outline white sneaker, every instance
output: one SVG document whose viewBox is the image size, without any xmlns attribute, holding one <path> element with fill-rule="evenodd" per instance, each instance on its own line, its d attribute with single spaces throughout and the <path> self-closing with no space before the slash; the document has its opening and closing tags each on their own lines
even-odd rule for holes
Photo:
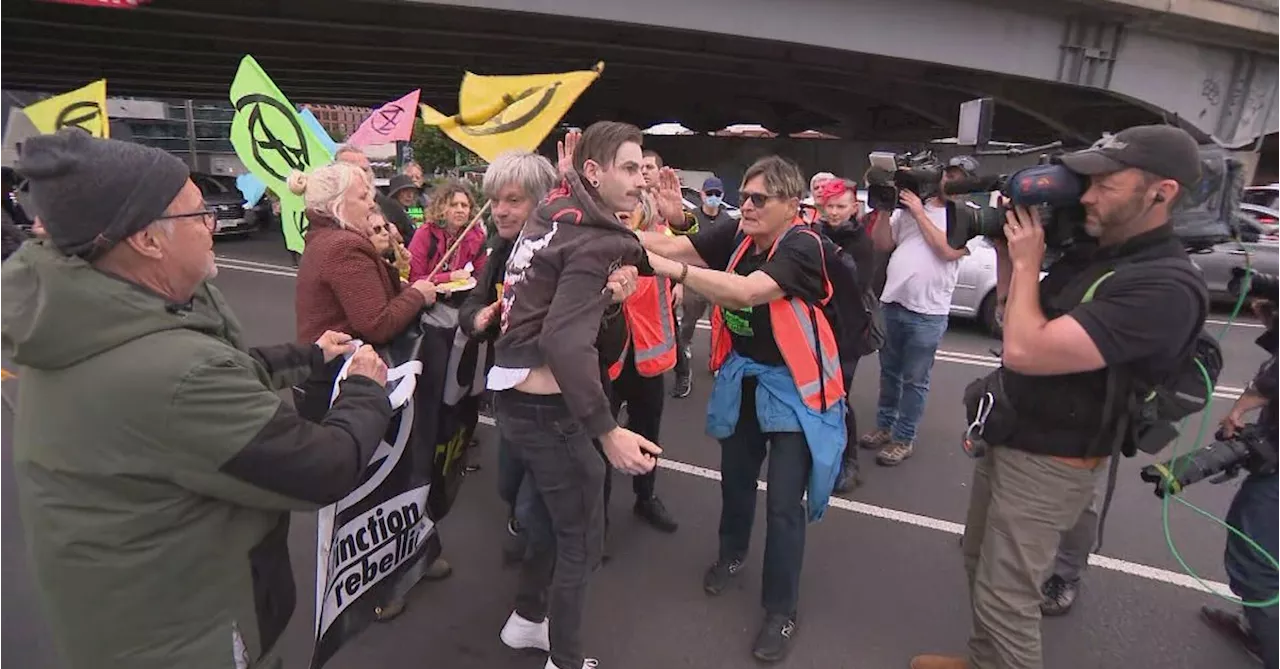
<svg viewBox="0 0 1280 669">
<path fill-rule="evenodd" d="M 548 622 L 545 620 L 541 622 L 533 622 L 522 617 L 517 613 L 513 611 L 501 631 L 500 636 L 503 643 L 513 649 L 536 649 L 546 652 L 550 650 Z"/>
<path fill-rule="evenodd" d="M 598 660 L 591 658 L 585 658 L 581 669 L 596 669 L 598 666 Z M 549 657 L 544 669 L 562 669 L 554 664 Z"/>
</svg>

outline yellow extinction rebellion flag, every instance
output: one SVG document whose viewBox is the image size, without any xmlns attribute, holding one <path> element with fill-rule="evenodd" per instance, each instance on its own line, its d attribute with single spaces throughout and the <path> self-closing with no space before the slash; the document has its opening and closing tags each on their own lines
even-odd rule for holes
<svg viewBox="0 0 1280 669">
<path fill-rule="evenodd" d="M 24 108 L 24 112 L 39 131 L 44 134 L 52 134 L 65 127 L 78 127 L 98 138 L 109 138 L 109 130 L 106 101 L 106 79 L 101 79 L 78 89 L 52 97 Z"/>
<path fill-rule="evenodd" d="M 438 127 L 450 138 L 491 162 L 501 153 L 511 150 L 534 151 L 579 97 L 602 74 L 604 63 L 600 62 L 591 70 L 552 74 L 478 76 L 468 71 L 464 76 L 459 93 L 459 113 L 449 117 L 425 104 L 420 105 L 424 123 Z"/>
</svg>

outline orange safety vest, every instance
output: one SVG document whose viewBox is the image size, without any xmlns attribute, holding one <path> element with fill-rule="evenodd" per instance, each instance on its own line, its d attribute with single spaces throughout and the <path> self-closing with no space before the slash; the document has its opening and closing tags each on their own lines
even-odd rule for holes
<svg viewBox="0 0 1280 669">
<path fill-rule="evenodd" d="M 628 336 L 620 356 L 608 369 L 610 380 L 616 380 L 621 374 L 625 361 L 633 343 L 635 347 L 635 363 L 637 371 L 643 377 L 656 377 L 674 368 L 676 360 L 676 337 L 674 309 L 672 303 L 671 284 L 669 279 L 653 276 L 637 278 L 636 291 L 622 304 Z M 641 205 L 632 215 L 632 227 L 670 232 L 666 225 L 660 222 L 653 226 L 646 220 L 647 208 L 643 199 Z"/>
<path fill-rule="evenodd" d="M 845 392 L 835 336 L 823 311 L 797 298 L 784 296 L 769 303 L 771 325 L 775 341 L 794 380 L 799 394 L 806 405 L 816 411 L 825 411 L 836 401 L 845 396 Z M 724 320 L 722 307 L 716 305 L 712 315 L 711 334 L 712 338 L 710 368 L 717 372 L 732 350 L 731 336 Z M 731 273 L 753 244 L 751 238 L 745 238 L 735 252 L 725 271 Z M 817 234 L 806 228 L 798 219 L 795 225 L 780 236 L 769 251 L 768 258 L 772 258 L 781 239 L 792 232 L 812 235 L 817 239 Z M 824 304 L 832 297 L 832 286 L 825 274 L 825 258 L 823 258 L 825 292 L 826 296 L 820 303 Z"/>
<path fill-rule="evenodd" d="M 623 303 L 622 308 L 628 333 L 627 342 L 619 359 L 610 365 L 608 372 L 611 380 L 615 380 L 619 377 L 631 346 L 635 345 L 635 363 L 637 371 L 642 377 L 655 377 L 673 369 L 676 362 L 676 335 L 670 283 L 668 279 L 653 276 L 638 278 L 635 292 Z"/>
</svg>

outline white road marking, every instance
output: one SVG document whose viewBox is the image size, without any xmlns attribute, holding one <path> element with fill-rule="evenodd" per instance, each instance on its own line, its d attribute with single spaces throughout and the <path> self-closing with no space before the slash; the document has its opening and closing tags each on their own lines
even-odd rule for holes
<svg viewBox="0 0 1280 669">
<path fill-rule="evenodd" d="M 1233 596 L 1228 586 L 1220 582 L 1205 580 L 1203 584 L 1188 575 L 1129 561 L 1095 554 L 1089 556 L 1089 564 L 1101 568 L 1193 590 L 1227 596 Z M 829 506 L 862 515 L 961 536 L 965 527 L 961 524 L 922 515 L 877 506 L 833 496 L 829 501 Z M 280 276 L 296 276 L 296 269 L 284 266 L 219 257 L 219 266 L 227 269 Z M 999 367 L 999 359 L 992 356 L 953 351 L 939 351 L 937 358 L 944 361 L 986 367 Z M 720 473 L 716 470 L 664 458 L 659 460 L 659 467 L 709 480 L 720 481 Z M 1226 399 L 1237 399 L 1242 389 L 1220 385 L 1214 396 Z M 491 427 L 496 425 L 493 418 L 483 415 L 478 418 L 480 423 Z M 710 324 L 704 320 L 697 322 L 700 329 L 710 329 Z M 762 481 L 757 481 L 758 490 L 767 490 L 767 484 Z M 236 264 L 223 264 L 225 260 Z"/>
<path fill-rule="evenodd" d="M 1185 588 L 1230 597 L 1234 596 L 1227 585 L 1220 582 L 1205 580 L 1203 585 L 1188 575 L 1142 564 L 1096 554 L 1089 556 L 1089 565 Z M 832 496 L 828 501 L 831 507 L 889 521 L 942 532 L 958 536 L 964 534 L 964 525 L 928 516 L 896 510 Z M 720 481 L 720 471 L 663 458 L 658 461 L 659 467 L 709 480 Z M 481 414 L 479 421 L 482 425 L 496 426 L 495 419 Z M 767 484 L 763 481 L 757 481 L 758 490 L 767 490 Z"/>
<path fill-rule="evenodd" d="M 237 259 L 220 256 L 217 259 L 218 268 L 277 276 L 296 277 L 296 270 L 286 266 Z M 1000 359 L 993 356 L 959 351 L 939 350 L 934 358 L 942 361 L 981 367 L 996 368 L 1000 366 Z M 1214 397 L 1220 399 L 1234 401 L 1243 393 L 1243 389 L 1232 386 L 1220 385 L 1215 388 Z M 710 330 L 710 323 L 704 319 L 697 322 L 698 329 Z"/>
</svg>

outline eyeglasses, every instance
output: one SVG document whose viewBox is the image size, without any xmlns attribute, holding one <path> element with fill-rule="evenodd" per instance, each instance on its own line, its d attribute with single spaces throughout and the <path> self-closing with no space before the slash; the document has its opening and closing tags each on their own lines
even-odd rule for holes
<svg viewBox="0 0 1280 669">
<path fill-rule="evenodd" d="M 705 196 L 719 197 L 723 195 L 722 191 L 714 189 L 705 191 Z"/>
<path fill-rule="evenodd" d="M 388 232 L 388 227 L 384 224 L 379 224 L 371 227 L 371 234 L 383 234 Z"/>
<path fill-rule="evenodd" d="M 193 217 L 201 217 L 203 225 L 211 232 L 215 231 L 217 214 L 215 210 L 206 206 L 199 210 L 192 212 L 168 215 L 158 217 L 154 220 L 169 220 Z"/>
<path fill-rule="evenodd" d="M 750 201 L 753 206 L 757 208 L 762 208 L 773 196 L 762 193 L 740 191 L 739 195 L 742 199 L 743 203 Z"/>
</svg>

